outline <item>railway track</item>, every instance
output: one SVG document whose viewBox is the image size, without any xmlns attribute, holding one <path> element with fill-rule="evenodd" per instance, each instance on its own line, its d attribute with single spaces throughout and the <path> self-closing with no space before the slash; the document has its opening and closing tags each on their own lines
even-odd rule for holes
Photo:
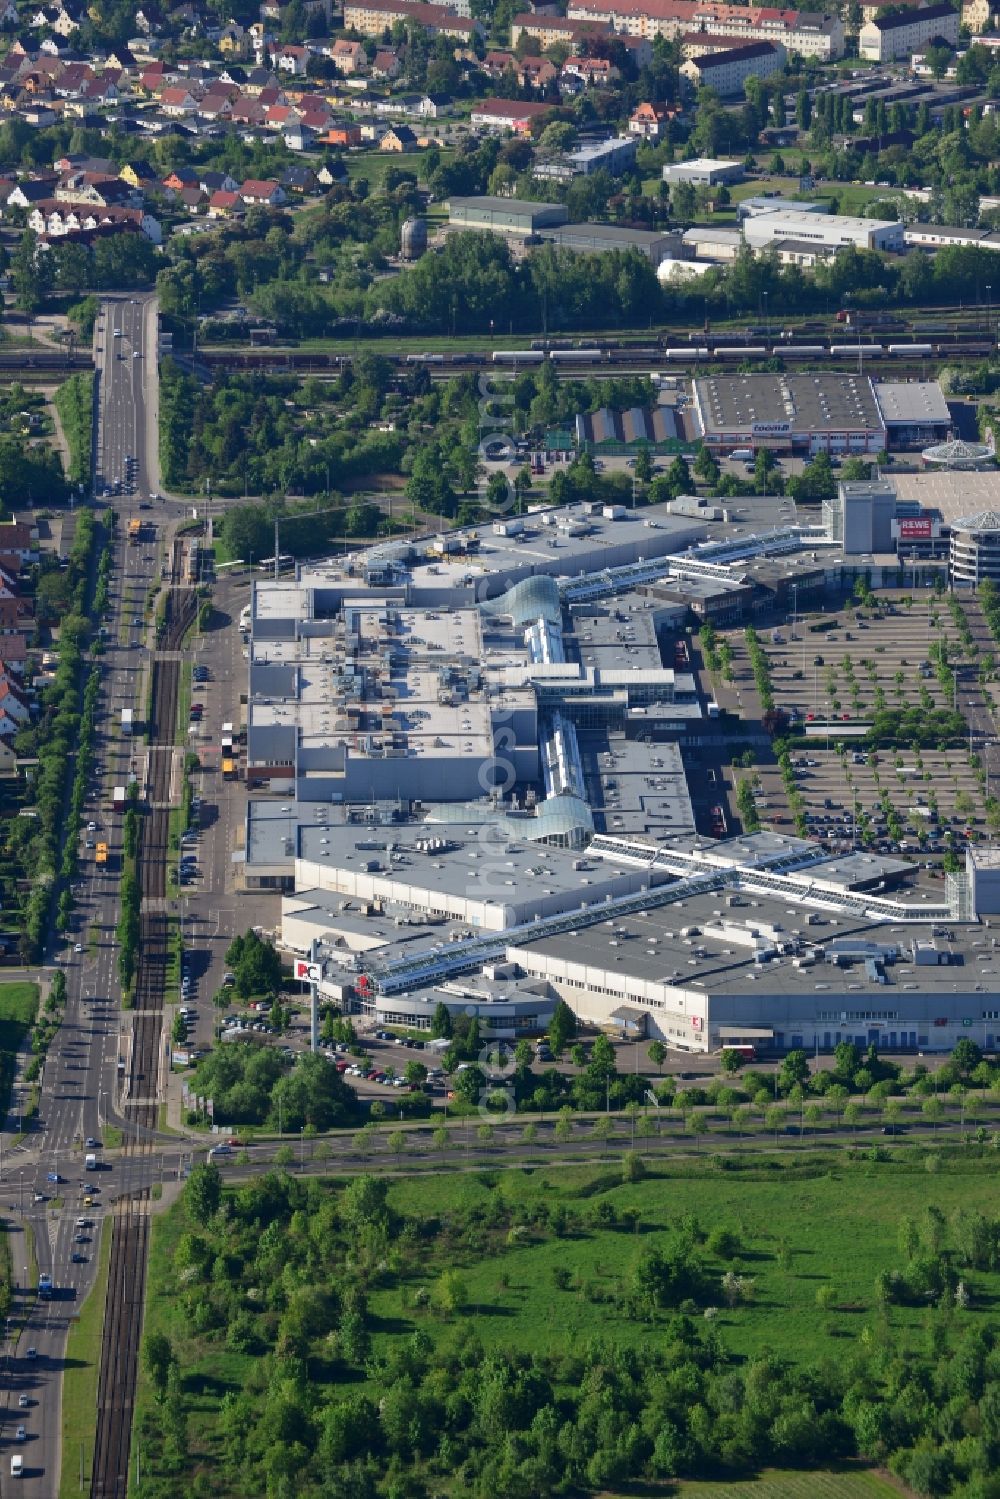
<svg viewBox="0 0 1000 1499">
<path fill-rule="evenodd" d="M 138 1128 L 126 1139 L 125 1154 L 136 1158 L 152 1154 L 152 1135 L 157 1123 L 157 1082 L 169 949 L 169 929 L 166 900 L 169 847 L 169 808 L 180 673 L 180 661 L 153 657 L 149 806 L 141 825 L 138 861 L 142 900 L 133 1033 L 124 1116 Z M 149 1230 L 150 1192 L 144 1189 L 120 1200 L 114 1215 L 99 1378 L 95 1449 L 90 1491 L 91 1499 L 126 1499 L 132 1423 L 143 1314 Z M 197 606 L 193 589 L 181 587 L 183 549 L 175 541 L 161 652 L 178 651 Z"/>
</svg>

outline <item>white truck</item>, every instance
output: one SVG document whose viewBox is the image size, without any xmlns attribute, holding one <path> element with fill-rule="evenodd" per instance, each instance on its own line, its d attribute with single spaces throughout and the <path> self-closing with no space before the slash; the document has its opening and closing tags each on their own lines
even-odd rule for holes
<svg viewBox="0 0 1000 1499">
<path fill-rule="evenodd" d="M 97 1171 L 97 1157 L 95 1152 L 88 1152 L 85 1157 L 85 1169 L 88 1171 Z"/>
<path fill-rule="evenodd" d="M 123 735 L 131 735 L 133 732 L 134 710 L 123 707 L 121 715 L 121 724 Z"/>
</svg>

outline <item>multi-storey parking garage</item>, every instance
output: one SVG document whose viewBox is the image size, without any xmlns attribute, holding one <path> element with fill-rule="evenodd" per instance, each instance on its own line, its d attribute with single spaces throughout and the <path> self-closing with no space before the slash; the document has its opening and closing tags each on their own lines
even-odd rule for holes
<svg viewBox="0 0 1000 1499">
<path fill-rule="evenodd" d="M 985 580 L 1000 582 L 1000 512 L 988 510 L 961 517 L 952 522 L 950 544 L 950 572 L 953 584 L 976 586 Z"/>
</svg>

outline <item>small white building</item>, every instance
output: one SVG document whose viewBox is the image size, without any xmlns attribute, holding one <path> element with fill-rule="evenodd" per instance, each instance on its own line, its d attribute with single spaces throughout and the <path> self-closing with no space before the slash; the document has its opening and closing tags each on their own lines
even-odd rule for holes
<svg viewBox="0 0 1000 1499">
<path fill-rule="evenodd" d="M 761 213 L 746 219 L 742 225 L 745 243 L 756 250 L 778 241 L 791 241 L 835 250 L 850 245 L 865 249 L 887 251 L 904 251 L 904 227 L 901 223 L 841 215 L 820 215 L 796 209 L 783 209 L 770 213 Z"/>
<path fill-rule="evenodd" d="M 662 167 L 662 179 L 668 184 L 688 183 L 694 186 L 713 187 L 722 184 L 742 182 L 745 175 L 742 161 L 703 158 L 689 161 L 670 163 Z"/>
</svg>

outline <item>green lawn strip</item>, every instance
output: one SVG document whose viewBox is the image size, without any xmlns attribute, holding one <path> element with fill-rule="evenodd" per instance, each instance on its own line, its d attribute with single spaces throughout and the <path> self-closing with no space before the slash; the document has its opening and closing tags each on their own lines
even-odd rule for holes
<svg viewBox="0 0 1000 1499">
<path fill-rule="evenodd" d="M 188 741 L 189 716 L 192 697 L 192 665 L 186 661 L 181 663 L 180 679 L 178 689 L 177 719 L 175 737 L 175 744 L 186 745 Z"/>
<path fill-rule="evenodd" d="M 112 1230 L 112 1221 L 107 1217 L 101 1226 L 97 1273 L 94 1284 L 69 1332 L 67 1346 L 66 1368 L 63 1381 L 62 1434 L 62 1463 L 59 1493 L 61 1499 L 68 1499 L 79 1494 L 80 1455 L 83 1451 L 83 1474 L 88 1474 L 92 1467 L 96 1426 L 95 1413 L 97 1403 L 100 1360 L 106 1304 Z"/>
<path fill-rule="evenodd" d="M 16 1056 L 23 1038 L 34 1022 L 38 1012 L 39 998 L 39 986 L 29 981 L 0 982 L 0 1120 L 5 1119 L 16 1069 Z"/>
<path fill-rule="evenodd" d="M 899 1499 L 901 1488 L 869 1470 L 854 1468 L 835 1472 L 806 1472 L 766 1470 L 754 1479 L 721 1481 L 682 1481 L 670 1490 L 675 1499 Z"/>
</svg>

